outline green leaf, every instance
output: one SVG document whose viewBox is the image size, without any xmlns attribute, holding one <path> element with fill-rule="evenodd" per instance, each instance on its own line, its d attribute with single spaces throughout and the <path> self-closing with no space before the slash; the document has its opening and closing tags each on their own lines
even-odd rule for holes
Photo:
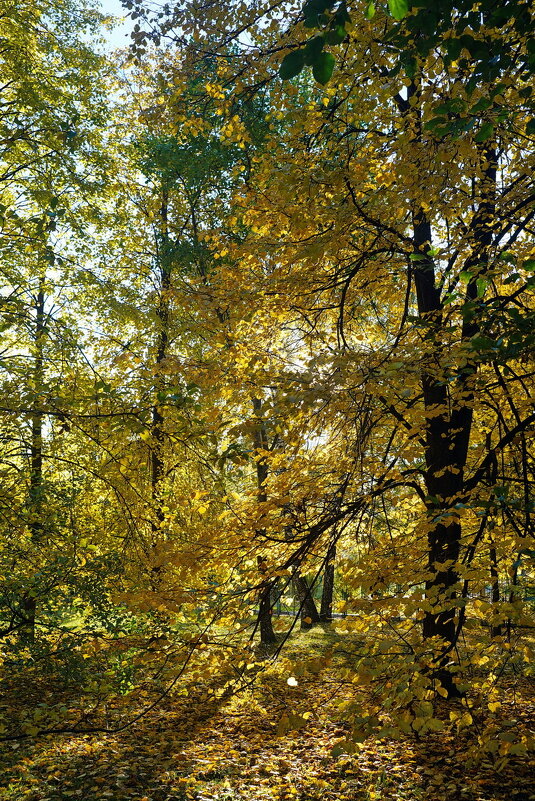
<svg viewBox="0 0 535 801">
<path fill-rule="evenodd" d="M 488 285 L 488 281 L 484 278 L 478 278 L 476 281 L 477 295 L 480 299 L 484 296 L 486 289 Z"/>
<path fill-rule="evenodd" d="M 315 64 L 323 48 L 325 41 L 325 37 L 322 35 L 317 35 L 310 39 L 305 46 L 304 59 L 304 63 L 309 66 L 311 66 Z"/>
<path fill-rule="evenodd" d="M 485 122 L 481 127 L 473 139 L 477 142 L 483 142 L 489 139 L 493 135 L 494 131 L 494 125 L 490 122 Z"/>
<path fill-rule="evenodd" d="M 329 30 L 326 35 L 325 39 L 327 44 L 335 45 L 339 44 L 345 40 L 347 33 L 345 27 L 342 25 L 337 25 Z"/>
<path fill-rule="evenodd" d="M 313 66 L 313 76 L 318 83 L 325 85 L 331 78 L 335 63 L 335 60 L 332 54 L 328 52 L 322 51 L 316 60 Z"/>
<path fill-rule="evenodd" d="M 408 56 L 403 56 L 402 61 L 403 67 L 408 78 L 412 79 L 415 75 L 417 70 L 417 63 L 416 59 L 407 55 Z"/>
<path fill-rule="evenodd" d="M 428 121 L 424 125 L 424 129 L 432 131 L 438 127 L 443 126 L 447 121 L 445 117 L 437 116 Z"/>
<path fill-rule="evenodd" d="M 480 112 L 488 109 L 492 105 L 492 101 L 486 97 L 481 97 L 470 109 L 470 114 L 476 114 Z"/>
<path fill-rule="evenodd" d="M 335 4 L 335 0 L 309 0 L 308 5 L 316 9 L 320 13 L 332 8 Z"/>
<path fill-rule="evenodd" d="M 407 0 L 388 0 L 388 4 L 391 15 L 397 20 L 403 19 L 407 14 L 409 9 Z"/>
<path fill-rule="evenodd" d="M 315 28 L 319 27 L 320 23 L 320 18 L 319 20 L 320 15 L 316 13 L 313 13 L 305 18 L 304 23 L 305 28 Z"/>
<path fill-rule="evenodd" d="M 375 15 L 375 10 L 376 12 L 374 0 L 370 0 L 367 5 L 365 11 L 365 18 L 371 20 Z"/>
<path fill-rule="evenodd" d="M 455 61 L 459 58 L 462 48 L 462 44 L 458 38 L 450 38 L 444 43 L 448 56 L 450 60 Z"/>
<path fill-rule="evenodd" d="M 445 115 L 450 113 L 457 114 L 464 112 L 466 108 L 466 103 L 464 100 L 457 98 L 452 98 L 435 106 L 434 113 L 438 115 Z M 487 101 L 489 106 L 491 102 Z M 474 111 L 475 107 L 470 110 Z M 485 109 L 488 106 L 484 106 Z"/>
<path fill-rule="evenodd" d="M 305 50 L 302 48 L 292 51 L 285 56 L 279 68 L 279 75 L 282 80 L 287 80 L 293 78 L 301 72 L 305 64 Z"/>
<path fill-rule="evenodd" d="M 306 20 L 311 20 L 315 16 L 322 15 L 326 10 L 331 8 L 334 4 L 334 0 L 308 0 L 303 7 L 303 13 Z M 311 25 L 307 25 L 307 27 L 314 27 Z"/>
<path fill-rule="evenodd" d="M 535 134 L 535 118 L 531 118 L 533 119 L 529 120 L 526 126 L 526 134 L 530 135 Z"/>
<path fill-rule="evenodd" d="M 351 18 L 348 12 L 347 7 L 345 2 L 342 2 L 336 12 L 334 16 L 334 24 L 337 26 L 345 26 L 346 23 L 351 23 Z"/>
<path fill-rule="evenodd" d="M 471 338 L 471 345 L 473 349 L 482 351 L 494 349 L 496 348 L 496 341 L 488 337 L 481 335 L 479 335 Z"/>
</svg>

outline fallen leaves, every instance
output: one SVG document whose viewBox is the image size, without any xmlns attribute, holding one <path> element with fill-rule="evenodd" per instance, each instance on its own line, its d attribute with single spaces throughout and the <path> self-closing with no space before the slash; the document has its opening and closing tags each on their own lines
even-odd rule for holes
<svg viewBox="0 0 535 801">
<path fill-rule="evenodd" d="M 5 749 L 0 781 L 5 788 L 1 801 L 67 801 L 72 798 L 102 801 L 402 801 L 510 801 L 530 799 L 535 763 L 517 732 L 533 723 L 535 707 L 531 680 L 523 680 L 512 693 L 507 680 L 496 691 L 485 719 L 458 702 L 454 708 L 439 696 L 433 703 L 421 699 L 411 714 L 420 716 L 425 725 L 413 724 L 400 736 L 385 724 L 379 737 L 360 737 L 355 724 L 344 719 L 344 710 L 361 707 L 374 689 L 344 678 L 348 666 L 337 658 L 298 672 L 298 663 L 310 665 L 319 658 L 318 642 L 310 632 L 286 659 L 261 673 L 255 685 L 233 695 L 218 696 L 214 686 L 191 688 L 189 696 L 177 693 L 123 732 L 79 737 L 67 736 L 13 744 Z M 133 694 L 122 698 L 123 714 L 134 715 L 142 700 Z M 479 737 L 496 745 L 474 757 Z M 498 729 L 501 716 L 517 720 L 518 726 Z"/>
</svg>

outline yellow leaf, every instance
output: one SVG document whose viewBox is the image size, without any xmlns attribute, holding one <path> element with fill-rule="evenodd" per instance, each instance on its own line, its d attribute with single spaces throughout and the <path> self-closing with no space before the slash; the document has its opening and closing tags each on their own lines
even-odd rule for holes
<svg viewBox="0 0 535 801">
<path fill-rule="evenodd" d="M 289 732 L 290 728 L 290 723 L 288 715 L 283 715 L 279 721 L 276 732 L 278 736 L 283 736 Z"/>
</svg>

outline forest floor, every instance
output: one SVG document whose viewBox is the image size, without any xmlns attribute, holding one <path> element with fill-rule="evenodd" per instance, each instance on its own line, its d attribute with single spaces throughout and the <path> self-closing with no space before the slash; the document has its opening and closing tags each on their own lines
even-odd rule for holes
<svg viewBox="0 0 535 801">
<path fill-rule="evenodd" d="M 416 738 L 368 740 L 358 745 L 354 754 L 333 755 L 333 747 L 347 736 L 347 727 L 340 720 L 339 703 L 355 691 L 333 669 L 316 676 L 309 674 L 292 687 L 283 679 L 260 682 L 259 686 L 223 701 L 200 691 L 192 696 L 169 697 L 129 728 L 115 734 L 65 735 L 4 743 L 0 757 L 0 801 L 218 801 L 399 801 L 535 801 L 535 758 L 513 756 L 503 765 L 487 755 L 475 760 L 467 758 L 477 734 L 472 727 L 458 731 L 451 727 Z M 514 694 L 509 692 L 505 683 L 501 700 L 504 714 L 528 726 L 535 721 L 533 682 L 524 681 L 516 682 Z M 305 709 L 309 705 L 313 712 L 299 729 L 285 732 L 279 721 L 294 708 Z M 303 653 L 316 654 L 324 633 L 317 630 L 300 636 L 298 644 Z"/>
</svg>

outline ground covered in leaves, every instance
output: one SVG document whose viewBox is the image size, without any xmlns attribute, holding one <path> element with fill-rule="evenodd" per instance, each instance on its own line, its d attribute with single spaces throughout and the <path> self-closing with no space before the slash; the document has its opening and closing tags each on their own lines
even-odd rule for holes
<svg viewBox="0 0 535 801">
<path fill-rule="evenodd" d="M 471 747 L 477 737 L 477 725 L 461 730 L 453 726 L 421 736 L 407 736 L 402 739 L 371 738 L 357 745 L 353 754 L 338 753 L 337 743 L 344 742 L 349 732 L 339 713 L 340 702 L 355 692 L 351 686 L 341 681 L 335 667 L 319 675 L 308 674 L 289 683 L 283 676 L 267 675 L 252 687 L 228 698 L 217 697 L 207 688 L 192 689 L 188 696 L 170 696 L 130 727 L 116 733 L 75 736 L 69 734 L 4 743 L 0 765 L 1 801 L 66 801 L 72 799 L 123 801 L 298 801 L 369 801 L 376 799 L 415 801 L 535 801 L 535 760 L 528 755 L 511 755 L 505 762 L 490 755 L 471 758 Z M 519 720 L 524 727 L 533 723 L 535 707 L 530 682 L 516 682 L 514 694 L 504 685 L 501 709 L 511 720 Z M 287 731 L 287 721 L 294 723 L 293 710 L 312 710 L 298 718 L 297 727 Z M 124 703 L 131 704 L 130 715 L 137 711 L 135 695 Z M 444 718 L 452 711 L 444 702 Z"/>
</svg>

